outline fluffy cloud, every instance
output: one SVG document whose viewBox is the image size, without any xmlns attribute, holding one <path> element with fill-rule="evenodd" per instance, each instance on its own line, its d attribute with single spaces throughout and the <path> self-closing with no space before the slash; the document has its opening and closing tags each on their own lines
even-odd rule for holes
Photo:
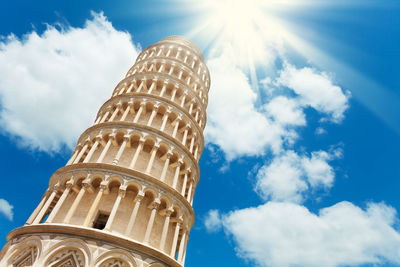
<svg viewBox="0 0 400 267">
<path fill-rule="evenodd" d="M 256 190 L 265 200 L 282 201 L 286 201 L 299 203 L 304 200 L 304 193 L 310 188 L 321 188 L 328 189 L 333 185 L 334 179 L 334 171 L 328 162 L 337 156 L 331 155 L 324 151 L 311 152 L 311 158 L 306 155 L 301 156 L 293 151 L 286 151 L 286 152 L 274 158 L 271 163 L 260 168 L 257 174 Z"/>
<path fill-rule="evenodd" d="M 210 232 L 215 232 L 219 231 L 222 225 L 221 222 L 221 218 L 220 214 L 218 210 L 210 210 L 207 214 L 204 220 L 204 226 L 205 226 L 207 231 Z"/>
<path fill-rule="evenodd" d="M 0 213 L 7 217 L 11 222 L 13 219 L 13 206 L 9 204 L 9 202 L 5 200 L 0 198 Z"/>
<path fill-rule="evenodd" d="M 275 124 L 264 115 L 261 111 L 257 110 L 254 103 L 257 96 L 252 90 L 245 74 L 231 62 L 230 56 L 224 54 L 220 57 L 209 60 L 207 64 L 212 75 L 212 83 L 209 95 L 209 105 L 207 111 L 209 117 L 206 130 L 206 141 L 218 145 L 225 153 L 228 160 L 245 155 L 249 156 L 260 155 L 268 148 L 276 152 L 280 151 L 287 134 L 278 124 Z"/>
<path fill-rule="evenodd" d="M 252 260 L 261 266 L 272 266 L 276 267 L 285 266 L 349 266 L 384 262 L 389 261 L 400 265 L 400 233 L 393 228 L 396 218 L 396 211 L 392 208 L 383 204 L 370 203 L 364 210 L 348 202 L 341 202 L 333 206 L 319 210 L 319 214 L 314 214 L 304 207 L 296 204 L 270 202 L 262 206 L 235 211 L 223 216 L 222 221 L 225 231 L 231 234 L 237 245 L 239 255 L 244 258 Z"/>
<path fill-rule="evenodd" d="M 267 115 L 271 116 L 274 120 L 280 124 L 285 125 L 295 125 L 302 126 L 306 125 L 305 115 L 302 109 L 297 100 L 283 96 L 279 96 L 274 98 L 269 102 L 265 106 L 265 110 Z"/>
<path fill-rule="evenodd" d="M 4 134 L 8 134 L 18 139 L 22 145 L 48 152 L 57 151 L 64 146 L 72 148 L 77 137 L 92 122 L 99 107 L 111 94 L 114 87 L 133 63 L 139 50 L 132 45 L 131 36 L 125 32 L 117 31 L 102 14 L 93 13 L 93 18 L 87 21 L 82 29 L 66 26 L 60 30 L 50 25 L 40 36 L 36 31 L 25 35 L 21 40 L 12 34 L 0 41 L 0 97 L 1 101 L 0 124 Z"/>
<path fill-rule="evenodd" d="M 284 69 L 281 71 L 280 76 L 277 80 L 277 84 L 285 86 L 293 90 L 299 97 L 300 103 L 304 106 L 310 106 L 320 112 L 328 115 L 329 119 L 335 122 L 340 122 L 344 117 L 344 113 L 348 107 L 348 100 L 350 93 L 348 92 L 344 93 L 340 87 L 333 84 L 332 79 L 325 73 L 320 73 L 314 69 L 305 67 L 307 68 L 298 69 L 290 64 L 286 64 Z"/>
<path fill-rule="evenodd" d="M 307 125 L 304 109 L 310 107 L 314 108 L 324 116 L 334 122 L 340 122 L 344 117 L 344 113 L 348 107 L 349 92 L 344 93 L 339 86 L 334 85 L 330 77 L 311 68 L 298 69 L 287 63 L 281 71 L 280 76 L 274 81 L 263 79 L 264 87 L 269 88 L 273 86 L 284 86 L 294 91 L 297 94 L 293 96 L 275 95 L 280 92 L 276 89 L 274 97 L 269 93 L 270 98 L 258 109 L 256 102 L 258 95 L 253 91 L 246 75 L 233 61 L 234 55 L 230 54 L 231 49 L 226 49 L 220 55 L 209 60 L 207 64 L 212 75 L 212 82 L 209 94 L 209 106 L 207 110 L 209 117 L 205 135 L 207 143 L 213 143 L 219 146 L 224 152 L 228 161 L 243 156 L 256 156 L 263 155 L 268 149 L 275 154 L 279 154 L 297 139 L 296 127 Z"/>
</svg>

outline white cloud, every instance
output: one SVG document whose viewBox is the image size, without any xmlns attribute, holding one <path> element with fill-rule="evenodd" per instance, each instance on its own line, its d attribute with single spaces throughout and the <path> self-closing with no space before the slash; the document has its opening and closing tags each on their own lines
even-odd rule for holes
<svg viewBox="0 0 400 267">
<path fill-rule="evenodd" d="M 257 96 L 252 90 L 245 74 L 231 62 L 229 55 L 225 54 L 219 57 L 209 60 L 207 64 L 210 70 L 212 80 L 211 87 L 209 94 L 209 105 L 207 111 L 209 117 L 205 134 L 207 142 L 216 144 L 223 150 L 228 160 L 230 160 L 244 155 L 249 156 L 262 155 L 267 147 L 276 152 L 280 151 L 287 134 L 279 125 L 272 122 L 261 112 L 257 110 L 254 103 Z"/>
<path fill-rule="evenodd" d="M 318 127 L 317 129 L 316 127 L 315 134 L 318 135 L 322 135 L 327 133 L 327 132 L 324 128 L 320 127 Z"/>
<path fill-rule="evenodd" d="M 268 115 L 272 117 L 277 122 L 283 125 L 295 125 L 302 126 L 306 125 L 305 115 L 297 100 L 283 96 L 279 96 L 274 98 L 269 102 L 265 105 L 265 109 Z"/>
<path fill-rule="evenodd" d="M 72 149 L 75 141 L 83 130 L 93 122 L 97 110 L 111 94 L 114 88 L 134 62 L 138 52 L 137 48 L 133 46 L 129 33 L 117 31 L 102 14 L 93 13 L 93 19 L 86 21 L 84 28 L 76 28 L 68 26 L 59 30 L 54 27 L 50 26 L 40 36 L 35 31 L 25 35 L 21 40 L 12 34 L 0 42 L 0 97 L 1 101 L 0 124 L 5 133 L 17 138 L 20 144 L 31 148 L 49 152 L 60 150 L 64 145 Z"/>
<path fill-rule="evenodd" d="M 204 224 L 208 232 L 215 232 L 219 231 L 222 226 L 222 223 L 220 214 L 218 210 L 210 210 L 207 214 L 204 220 Z"/>
<path fill-rule="evenodd" d="M 235 211 L 223 216 L 224 229 L 232 235 L 237 244 L 238 253 L 241 257 L 252 260 L 261 266 L 272 266 L 276 267 L 287 266 L 323 266 L 327 267 L 382 263 L 388 261 L 393 263 L 400 264 L 400 233 L 393 228 L 396 218 L 396 211 L 392 208 L 383 204 L 370 203 L 364 210 L 348 202 L 341 202 L 333 206 L 319 210 L 319 214 L 314 214 L 304 207 L 296 204 L 270 202 L 258 207 Z"/>
<path fill-rule="evenodd" d="M 13 206 L 9 204 L 9 202 L 5 200 L 0 198 L 0 213 L 1 213 L 5 216 L 11 221 L 13 220 Z"/>
<path fill-rule="evenodd" d="M 293 151 L 286 151 L 286 152 L 274 158 L 271 163 L 260 168 L 256 177 L 257 181 L 256 186 L 256 190 L 265 200 L 282 201 L 286 201 L 299 203 L 303 201 L 305 197 L 304 195 L 309 188 L 317 189 L 320 188 L 329 189 L 333 185 L 335 174 L 328 162 L 337 156 L 331 155 L 324 151 L 311 152 L 311 158 L 306 155 L 299 155 Z"/>
<path fill-rule="evenodd" d="M 311 158 L 303 157 L 301 160 L 302 166 L 305 172 L 308 181 L 311 187 L 317 187 L 321 186 L 327 188 L 333 187 L 334 177 L 334 172 L 332 168 L 328 163 L 331 157 L 327 152 L 323 151 L 320 151 L 311 153 Z"/>
<path fill-rule="evenodd" d="M 285 68 L 280 72 L 280 76 L 277 80 L 277 84 L 285 86 L 293 90 L 297 94 L 302 105 L 306 106 L 310 106 L 320 112 L 328 115 L 330 120 L 334 122 L 340 122 L 344 117 L 344 113 L 348 107 L 348 99 L 351 93 L 347 92 L 343 93 L 342 89 L 338 86 L 333 84 L 332 79 L 325 73 L 320 73 L 314 69 L 306 67 L 307 68 L 298 69 L 289 64 L 285 64 Z"/>
</svg>

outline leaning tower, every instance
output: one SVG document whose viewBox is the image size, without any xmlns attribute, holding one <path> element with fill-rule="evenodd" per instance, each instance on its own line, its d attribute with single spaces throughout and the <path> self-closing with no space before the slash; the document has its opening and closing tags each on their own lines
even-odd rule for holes
<svg viewBox="0 0 400 267">
<path fill-rule="evenodd" d="M 55 172 L 50 179 L 48 189 L 24 226 L 13 230 L 7 237 L 7 242 L 0 255 L 0 266 L 115 267 L 139 267 L 184 266 L 186 250 L 190 230 L 194 223 L 193 196 L 200 177 L 198 162 L 204 146 L 203 130 L 206 122 L 207 97 L 210 84 L 210 77 L 199 48 L 192 42 L 182 37 L 173 36 L 164 39 L 142 51 L 125 77 L 116 87 L 111 97 L 100 109 L 93 125 L 82 133 L 71 158 L 65 166 Z"/>
</svg>

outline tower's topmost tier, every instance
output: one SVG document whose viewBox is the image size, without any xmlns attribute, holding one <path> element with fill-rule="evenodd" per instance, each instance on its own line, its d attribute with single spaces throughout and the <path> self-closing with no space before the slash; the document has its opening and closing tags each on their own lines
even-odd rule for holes
<svg viewBox="0 0 400 267">
<path fill-rule="evenodd" d="M 186 46 L 192 49 L 201 59 L 202 60 L 204 60 L 203 55 L 199 47 L 192 41 L 182 36 L 168 36 L 157 43 L 161 43 L 170 42 L 175 43 Z"/>
</svg>

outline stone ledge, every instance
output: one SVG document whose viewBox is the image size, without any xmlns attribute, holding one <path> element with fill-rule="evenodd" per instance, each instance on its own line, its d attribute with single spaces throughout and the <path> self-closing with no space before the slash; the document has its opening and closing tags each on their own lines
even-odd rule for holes
<svg viewBox="0 0 400 267">
<path fill-rule="evenodd" d="M 26 234 L 51 233 L 57 233 L 93 239 L 104 242 L 108 242 L 113 244 L 118 247 L 123 247 L 127 249 L 136 250 L 141 252 L 152 256 L 158 259 L 168 265 L 172 267 L 183 267 L 179 263 L 168 255 L 156 249 L 149 246 L 133 240 L 124 237 L 119 235 L 108 232 L 91 228 L 77 226 L 73 226 L 64 224 L 39 224 L 37 225 L 30 225 L 17 228 L 10 232 L 7 236 L 7 243 L 13 239 L 19 236 Z"/>
</svg>

